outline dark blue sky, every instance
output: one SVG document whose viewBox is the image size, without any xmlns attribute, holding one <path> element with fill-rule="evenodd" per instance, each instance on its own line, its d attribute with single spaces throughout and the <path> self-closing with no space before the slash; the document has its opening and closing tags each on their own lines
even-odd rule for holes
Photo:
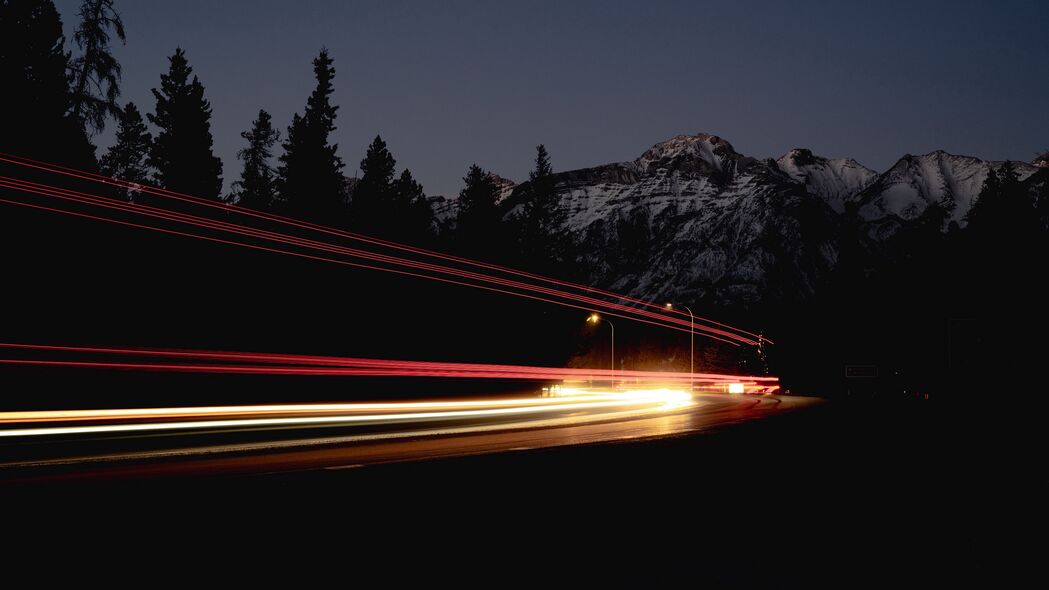
<svg viewBox="0 0 1049 590">
<path fill-rule="evenodd" d="M 336 61 L 335 102 L 341 106 L 335 138 L 351 175 L 376 132 L 385 137 L 400 167 L 409 166 L 431 195 L 457 193 L 467 166 L 473 162 L 518 181 L 526 177 L 537 143 L 546 143 L 558 170 L 632 159 L 653 144 L 678 133 L 711 132 L 727 138 L 742 154 L 777 157 L 793 146 L 809 147 L 822 156 L 851 157 L 882 171 L 902 155 L 939 149 L 986 158 L 1028 160 L 1049 147 L 1049 77 L 1044 63 L 1049 52 L 1049 1 L 784 2 L 668 1 L 595 2 L 349 1 L 117 0 L 127 29 L 127 45 L 115 51 L 124 68 L 123 97 L 152 112 L 151 93 L 177 44 L 183 46 L 212 103 L 216 153 L 224 160 L 226 185 L 239 174 L 240 135 L 261 107 L 269 111 L 283 133 L 294 112 L 301 112 L 314 83 L 310 61 L 325 44 Z M 60 0 L 57 4 L 70 35 L 80 0 Z M 97 142 L 108 146 L 111 128 Z"/>
</svg>

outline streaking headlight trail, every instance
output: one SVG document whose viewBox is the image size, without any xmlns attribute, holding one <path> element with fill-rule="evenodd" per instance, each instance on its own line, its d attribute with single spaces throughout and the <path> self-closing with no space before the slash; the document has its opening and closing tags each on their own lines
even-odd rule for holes
<svg viewBox="0 0 1049 590">
<path fill-rule="evenodd" d="M 12 438 L 84 434 L 107 434 L 274 427 L 320 427 L 386 423 L 393 424 L 518 416 L 527 420 L 539 416 L 564 416 L 582 422 L 599 418 L 607 411 L 633 411 L 639 415 L 660 413 L 696 404 L 689 392 L 662 388 L 651 390 L 613 391 L 589 391 L 573 390 L 558 397 L 463 401 L 322 404 L 296 404 L 168 408 L 149 408 L 0 412 L 0 437 Z M 91 422 L 107 421 L 104 425 Z M 71 424 L 58 426 L 53 423 Z"/>
</svg>

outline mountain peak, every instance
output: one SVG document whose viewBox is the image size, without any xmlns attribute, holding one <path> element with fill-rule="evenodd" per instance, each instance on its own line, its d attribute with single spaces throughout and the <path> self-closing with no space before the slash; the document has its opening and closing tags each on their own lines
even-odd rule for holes
<svg viewBox="0 0 1049 590">
<path fill-rule="evenodd" d="M 808 192 L 821 198 L 838 213 L 842 213 L 850 199 L 872 183 L 877 176 L 876 172 L 865 167 L 851 159 L 829 159 L 814 155 L 809 148 L 793 148 L 775 162 L 777 167 L 797 182 L 805 185 Z"/>
<path fill-rule="evenodd" d="M 1036 158 L 1032 163 L 1035 166 L 1039 168 L 1049 168 L 1049 151 Z"/>
<path fill-rule="evenodd" d="M 825 158 L 804 147 L 795 147 L 775 161 L 760 161 L 738 153 L 728 141 L 713 134 L 677 135 L 648 148 L 638 159 L 555 173 L 555 190 L 567 213 L 563 230 L 583 244 L 580 258 L 592 270 L 594 284 L 649 300 L 701 298 L 716 302 L 751 302 L 766 298 L 808 298 L 823 278 L 837 266 L 842 247 L 874 245 L 913 225 L 931 204 L 948 207 L 951 221 L 962 223 L 988 172 L 1002 164 L 939 151 L 904 156 L 882 175 L 848 158 Z M 520 185 L 501 207 L 507 219 L 518 213 L 530 196 Z M 785 261 L 807 261 L 790 267 L 790 286 L 770 293 L 769 286 L 778 283 Z M 1023 180 L 1039 169 L 1016 162 L 1018 176 Z M 455 209 L 441 201 L 445 215 L 452 220 Z M 851 234 L 854 224 L 863 237 Z"/>
<path fill-rule="evenodd" d="M 809 148 L 791 148 L 784 156 L 779 159 L 782 160 L 787 160 L 798 166 L 805 166 L 814 164 L 823 158 L 817 158 Z"/>
<path fill-rule="evenodd" d="M 989 173 L 1000 166 L 1001 162 L 988 161 L 972 156 L 953 154 L 939 150 L 918 156 L 906 155 L 879 177 L 874 187 L 857 197 L 859 217 L 873 227 L 872 237 L 882 239 L 894 233 L 900 224 L 918 219 L 931 204 L 939 204 L 948 208 L 949 219 L 961 226 L 965 226 L 965 218 Z M 1022 181 L 1037 169 L 1021 162 L 1013 162 Z"/>
<path fill-rule="evenodd" d="M 660 169 L 676 170 L 701 174 L 716 174 L 724 171 L 724 163 L 742 158 L 728 141 L 716 135 L 701 133 L 694 135 L 678 135 L 656 144 L 639 157 L 635 162 L 641 174 L 653 174 Z"/>
</svg>

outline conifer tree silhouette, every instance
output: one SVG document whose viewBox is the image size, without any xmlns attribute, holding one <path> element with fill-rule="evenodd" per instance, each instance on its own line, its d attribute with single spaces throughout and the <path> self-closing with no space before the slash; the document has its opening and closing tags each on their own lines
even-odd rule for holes
<svg viewBox="0 0 1049 590">
<path fill-rule="evenodd" d="M 149 171 L 146 161 L 152 142 L 152 138 L 137 107 L 129 101 L 117 116 L 118 128 L 115 142 L 101 159 L 100 167 L 103 174 L 137 184 L 145 184 L 149 182 Z M 135 190 L 117 189 L 116 194 L 128 200 L 135 200 Z"/>
<path fill-rule="evenodd" d="M 222 188 L 222 161 L 212 153 L 213 139 L 210 128 L 211 104 L 204 97 L 204 87 L 195 74 L 190 80 L 192 72 L 183 50 L 178 47 L 170 59 L 169 71 L 161 76 L 161 88 L 151 90 L 156 100 L 155 112 L 147 115 L 149 120 L 160 129 L 151 148 L 148 162 L 156 171 L 157 184 L 169 190 L 217 200 Z"/>
<path fill-rule="evenodd" d="M 3 96 L 4 108 L 0 110 L 0 151 L 47 160 L 89 170 L 97 170 L 94 150 L 79 119 L 72 115 L 72 94 L 68 85 L 68 55 L 65 51 L 62 24 L 54 4 L 49 0 L 19 0 L 0 2 L 0 78 L 4 85 Z"/>
<path fill-rule="evenodd" d="M 238 156 L 243 162 L 243 168 L 239 180 L 233 183 L 233 199 L 239 205 L 259 210 L 270 208 L 276 199 L 276 174 L 270 162 L 272 157 L 272 148 L 279 139 L 279 132 L 273 129 L 270 114 L 261 109 L 250 130 L 240 134 L 248 142 L 248 146 L 238 151 Z"/>
<path fill-rule="evenodd" d="M 84 0 L 79 11 L 81 22 L 74 34 L 74 39 L 82 53 L 70 61 L 70 71 L 73 83 L 72 106 L 73 116 L 84 123 L 94 133 L 102 132 L 106 119 L 110 116 L 118 118 L 121 110 L 116 101 L 120 94 L 119 83 L 121 75 L 121 67 L 110 51 L 110 28 L 121 42 L 125 42 L 125 32 L 122 20 L 113 5 L 113 0 Z"/>
<path fill-rule="evenodd" d="M 342 216 L 345 202 L 345 184 L 341 171 L 345 164 L 337 154 L 337 144 L 329 144 L 330 134 L 336 129 L 335 121 L 339 107 L 331 104 L 335 71 L 332 60 L 326 48 L 322 48 L 317 58 L 312 61 L 317 83 L 307 102 L 303 115 L 295 114 L 283 145 L 285 153 L 280 157 L 279 174 L 279 192 L 293 214 L 331 222 Z"/>
</svg>

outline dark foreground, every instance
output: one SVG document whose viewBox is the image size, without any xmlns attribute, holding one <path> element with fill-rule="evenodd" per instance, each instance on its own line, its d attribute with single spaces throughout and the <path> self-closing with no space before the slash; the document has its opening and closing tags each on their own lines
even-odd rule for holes
<svg viewBox="0 0 1049 590">
<path fill-rule="evenodd" d="M 989 582 L 1010 574 L 988 566 L 1001 547 L 987 529 L 994 519 L 982 492 L 989 489 L 986 457 L 964 455 L 924 402 L 838 402 L 678 437 L 503 452 L 496 454 L 240 477 L 99 483 L 7 489 L 18 497 L 7 506 L 61 506 L 62 520 L 85 517 L 124 540 L 145 539 L 186 548 L 173 532 L 194 534 L 190 547 L 223 552 L 277 552 L 283 561 L 315 560 L 334 552 L 349 567 L 376 566 L 358 560 L 366 554 L 401 562 L 403 567 L 382 571 L 388 583 L 406 576 L 436 580 L 451 569 L 457 580 L 496 566 L 499 578 L 476 578 L 492 582 L 559 571 L 558 581 L 590 586 L 600 580 L 650 587 L 808 587 L 813 581 L 838 586 L 936 587 L 959 582 Z M 406 566 L 420 559 L 441 561 L 441 572 Z M 308 568 L 311 574 L 330 571 L 328 563 Z"/>
</svg>

